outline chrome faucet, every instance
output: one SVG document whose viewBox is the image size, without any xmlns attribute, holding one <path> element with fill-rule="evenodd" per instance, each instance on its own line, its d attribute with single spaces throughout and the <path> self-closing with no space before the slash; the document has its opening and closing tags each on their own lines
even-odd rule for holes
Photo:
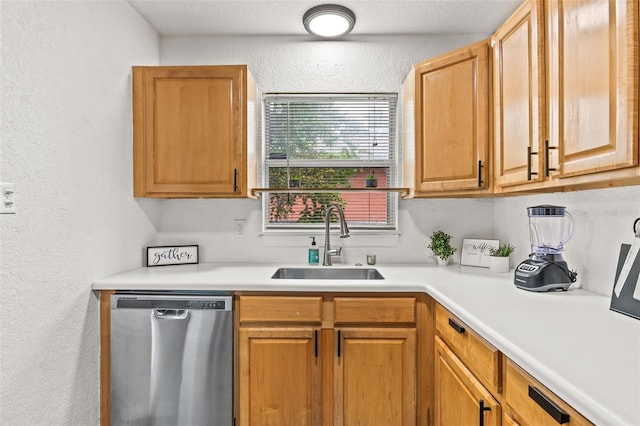
<svg viewBox="0 0 640 426">
<path fill-rule="evenodd" d="M 325 220 L 325 238 L 324 251 L 323 266 L 332 266 L 331 256 L 339 256 L 341 253 L 342 247 L 335 249 L 330 249 L 330 221 L 333 210 L 337 211 L 339 217 L 340 229 L 340 238 L 349 238 L 349 230 L 344 215 L 343 209 L 338 204 L 332 204 L 327 208 Z"/>
</svg>

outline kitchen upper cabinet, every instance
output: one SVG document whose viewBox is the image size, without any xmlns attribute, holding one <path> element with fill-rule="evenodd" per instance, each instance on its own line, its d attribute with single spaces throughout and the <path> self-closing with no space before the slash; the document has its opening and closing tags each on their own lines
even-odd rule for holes
<svg viewBox="0 0 640 426">
<path fill-rule="evenodd" d="M 539 156 L 544 150 L 545 126 L 544 31 L 543 2 L 536 0 L 528 0 L 512 15 L 494 35 L 491 40 L 493 51 L 493 82 L 494 180 L 495 186 L 502 187 L 544 180 L 544 159 Z"/>
<path fill-rule="evenodd" d="M 550 174 L 561 179 L 638 166 L 638 0 L 550 0 L 546 3 L 548 68 L 547 73 L 549 100 L 549 150 L 543 154 L 550 157 Z M 600 179 L 607 179 L 607 175 L 603 175 Z"/>
<path fill-rule="evenodd" d="M 414 93 L 405 93 L 405 96 L 413 96 L 415 113 L 415 191 L 414 196 L 460 195 L 490 192 L 489 153 L 489 68 L 489 41 L 483 41 L 415 65 L 409 78 L 415 78 L 415 85 L 407 85 Z"/>
<path fill-rule="evenodd" d="M 166 198 L 187 197 L 246 197 L 248 181 L 254 172 L 248 168 L 249 139 L 254 137 L 253 127 L 255 119 L 255 86 L 246 66 L 162 66 L 158 67 L 133 67 L 134 165 L 134 196 Z"/>
</svg>

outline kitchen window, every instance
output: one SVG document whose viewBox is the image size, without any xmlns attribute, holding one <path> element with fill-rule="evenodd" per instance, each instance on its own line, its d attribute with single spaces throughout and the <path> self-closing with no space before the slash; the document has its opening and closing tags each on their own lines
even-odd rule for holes
<svg viewBox="0 0 640 426">
<path fill-rule="evenodd" d="M 322 228 L 326 209 L 331 204 L 339 204 L 344 211 L 351 230 L 397 230 L 398 194 L 384 189 L 397 187 L 399 168 L 396 119 L 397 94 L 380 94 L 266 94 L 263 101 L 264 115 L 263 184 L 268 190 L 263 193 L 263 217 L 265 230 L 296 230 Z"/>
</svg>

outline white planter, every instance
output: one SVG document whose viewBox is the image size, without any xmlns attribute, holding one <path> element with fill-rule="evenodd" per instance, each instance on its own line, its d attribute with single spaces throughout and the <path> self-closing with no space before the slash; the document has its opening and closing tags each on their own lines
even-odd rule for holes
<svg viewBox="0 0 640 426">
<path fill-rule="evenodd" d="M 444 259 L 441 258 L 436 256 L 438 265 L 440 266 L 444 266 L 448 265 L 449 261 L 450 258 Z"/>
<path fill-rule="evenodd" d="M 509 257 L 490 256 L 490 271 L 495 272 L 504 273 L 509 272 Z"/>
</svg>

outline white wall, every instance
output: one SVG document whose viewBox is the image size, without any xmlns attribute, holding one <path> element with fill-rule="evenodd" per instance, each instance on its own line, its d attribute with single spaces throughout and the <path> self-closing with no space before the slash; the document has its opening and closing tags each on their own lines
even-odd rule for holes
<svg viewBox="0 0 640 426">
<path fill-rule="evenodd" d="M 578 272 L 578 284 L 591 291 L 610 296 L 612 291 L 617 261 L 621 242 L 631 244 L 633 240 L 633 221 L 640 216 L 640 185 L 631 187 L 613 188 L 565 193 L 546 194 L 497 199 L 494 202 L 495 228 L 497 237 L 511 240 L 516 247 L 516 252 L 511 258 L 512 264 L 525 258 L 530 252 L 528 226 L 527 207 L 545 204 L 565 206 L 575 220 L 574 235 L 565 247 L 565 258 L 570 268 Z"/>
<path fill-rule="evenodd" d="M 13 426 L 66 425 L 98 425 L 99 405 L 99 337 L 97 301 L 90 289 L 93 279 L 142 265 L 142 249 L 155 235 L 155 228 L 132 195 L 131 99 L 130 68 L 132 64 L 158 64 L 158 35 L 125 1 L 85 2 L 1 1 L 1 88 L 2 108 L 0 133 L 2 180 L 16 183 L 17 215 L 0 217 L 1 248 L 0 331 L 0 424 Z"/>
<path fill-rule="evenodd" d="M 262 92 L 401 92 L 402 83 L 413 64 L 447 51 L 483 39 L 482 35 L 470 34 L 454 36 L 383 36 L 351 37 L 345 41 L 319 41 L 304 37 L 163 37 L 160 43 L 162 65 L 187 64 L 248 64 Z M 170 200 L 149 208 L 149 213 L 156 215 L 160 241 L 168 243 L 197 243 L 201 245 L 202 257 L 205 261 L 276 261 L 305 262 L 309 235 L 322 235 L 310 233 L 284 239 L 261 237 L 261 206 L 258 200 Z M 416 200 L 399 202 L 400 236 L 385 238 L 352 234 L 351 238 L 339 241 L 345 248 L 342 257 L 342 263 L 364 262 L 366 253 L 376 253 L 380 262 L 434 262 L 426 248 L 431 231 L 442 228 L 454 236 L 454 243 L 459 245 L 464 236 L 493 237 L 493 213 L 491 200 L 461 200 Z M 233 233 L 233 219 L 247 219 L 247 239 L 235 239 Z M 317 241 L 324 244 L 322 236 Z"/>
</svg>

